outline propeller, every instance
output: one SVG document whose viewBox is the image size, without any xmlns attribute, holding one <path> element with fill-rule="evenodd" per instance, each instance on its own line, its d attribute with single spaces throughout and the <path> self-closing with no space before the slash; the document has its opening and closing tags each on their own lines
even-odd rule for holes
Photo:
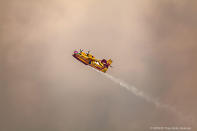
<svg viewBox="0 0 197 131">
<path fill-rule="evenodd" d="M 80 53 L 84 50 L 80 49 Z"/>
<path fill-rule="evenodd" d="M 91 52 L 89 51 L 86 53 L 88 57 L 89 54 Z"/>
</svg>

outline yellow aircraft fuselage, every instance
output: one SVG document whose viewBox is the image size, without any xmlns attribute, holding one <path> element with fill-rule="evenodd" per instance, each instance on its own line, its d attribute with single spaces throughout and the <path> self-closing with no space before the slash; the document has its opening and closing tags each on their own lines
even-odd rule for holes
<svg viewBox="0 0 197 131">
<path fill-rule="evenodd" d="M 74 57 L 78 60 L 85 64 L 86 65 L 88 65 L 92 67 L 105 73 L 108 69 L 109 66 L 111 65 L 112 61 L 110 58 L 107 62 L 105 59 L 101 60 L 96 59 L 94 56 L 88 53 L 85 53 L 81 51 L 80 52 L 74 51 L 73 57 Z"/>
</svg>

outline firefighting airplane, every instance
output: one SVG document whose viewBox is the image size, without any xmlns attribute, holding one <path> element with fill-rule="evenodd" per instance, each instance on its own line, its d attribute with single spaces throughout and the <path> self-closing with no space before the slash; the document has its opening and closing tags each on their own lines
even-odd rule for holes
<svg viewBox="0 0 197 131">
<path fill-rule="evenodd" d="M 80 49 L 80 51 L 79 52 L 75 50 L 73 54 L 73 58 L 74 57 L 78 60 L 86 65 L 88 65 L 96 69 L 105 73 L 108 69 L 108 67 L 112 67 L 111 65 L 112 61 L 111 59 L 107 60 L 103 59 L 101 60 L 97 59 L 92 55 L 88 53 L 91 51 L 89 51 L 86 53 L 82 52 L 84 51 Z"/>
</svg>

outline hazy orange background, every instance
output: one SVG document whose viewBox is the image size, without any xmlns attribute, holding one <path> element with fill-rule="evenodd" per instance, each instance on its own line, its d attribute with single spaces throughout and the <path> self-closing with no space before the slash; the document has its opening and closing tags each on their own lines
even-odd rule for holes
<svg viewBox="0 0 197 131">
<path fill-rule="evenodd" d="M 196 14 L 197 10 L 197 1 L 193 0 L 138 0 L 134 1 L 128 0 L 41 0 L 1 0 L 0 3 L 0 114 L 0 130 L 3 131 L 114 131 L 148 131 L 150 126 L 192 126 L 194 131 L 196 125 L 195 120 L 191 120 L 197 117 L 196 93 L 197 79 L 197 36 L 197 18 Z M 96 72 L 80 63 L 71 56 L 74 50 L 80 48 L 92 51 L 92 54 L 99 58 L 113 59 L 113 68 L 111 68 L 108 73 L 122 79 L 135 86 L 140 90 L 164 103 L 171 105 L 191 119 L 187 122 L 168 111 L 157 108 L 153 105 L 119 87 L 111 81 L 103 77 Z"/>
</svg>

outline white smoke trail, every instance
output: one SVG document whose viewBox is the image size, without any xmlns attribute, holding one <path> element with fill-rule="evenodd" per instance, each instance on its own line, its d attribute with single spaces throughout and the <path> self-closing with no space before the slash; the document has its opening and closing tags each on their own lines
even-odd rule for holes
<svg viewBox="0 0 197 131">
<path fill-rule="evenodd" d="M 143 92 L 139 90 L 134 86 L 131 86 L 125 82 L 106 73 L 103 73 L 97 70 L 96 71 L 98 72 L 109 79 L 118 84 L 122 87 L 131 92 L 137 96 L 141 97 L 142 98 L 148 102 L 152 103 L 158 107 L 167 107 L 161 104 L 156 100 L 148 96 Z"/>
<path fill-rule="evenodd" d="M 165 104 L 164 104 L 160 102 L 154 98 L 147 95 L 143 92 L 138 89 L 134 86 L 131 86 L 125 82 L 117 78 L 116 78 L 109 74 L 105 73 L 102 72 L 95 69 L 93 69 L 102 75 L 109 79 L 115 83 L 120 85 L 121 87 L 127 89 L 125 90 L 129 91 L 135 95 L 140 97 L 147 101 L 148 102 L 154 104 L 156 107 L 164 109 L 168 111 L 169 111 L 175 115 L 180 119 L 178 120 L 185 121 L 192 123 L 192 124 L 196 122 L 195 121 L 194 118 L 188 116 L 187 118 L 182 112 L 181 112 L 177 110 L 173 107 L 169 105 Z"/>
</svg>

